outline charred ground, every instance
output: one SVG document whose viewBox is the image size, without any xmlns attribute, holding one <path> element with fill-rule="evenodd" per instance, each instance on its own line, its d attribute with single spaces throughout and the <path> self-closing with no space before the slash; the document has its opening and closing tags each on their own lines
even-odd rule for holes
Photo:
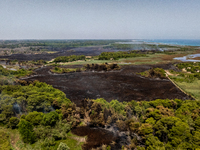
<svg viewBox="0 0 200 150">
<path fill-rule="evenodd" d="M 27 81 L 31 81 L 38 80 L 42 82 L 53 85 L 53 87 L 57 88 L 64 92 L 69 99 L 73 102 L 79 105 L 81 100 L 85 99 L 90 98 L 90 99 L 103 98 L 109 101 L 116 99 L 121 102 L 135 100 L 140 101 L 144 100 L 148 101 L 158 99 L 174 99 L 176 98 L 186 100 L 191 98 L 182 92 L 172 83 L 168 79 L 150 78 L 143 77 L 135 73 L 142 72 L 147 70 L 153 67 L 159 67 L 165 69 L 174 69 L 174 66 L 171 64 L 167 64 L 163 65 L 154 65 L 132 66 L 123 66 L 121 70 L 117 71 L 103 72 L 94 72 L 90 71 L 60 74 L 53 74 L 48 71 L 53 67 L 49 67 L 51 66 L 40 68 L 34 71 L 38 74 L 35 76 L 24 79 Z"/>
</svg>

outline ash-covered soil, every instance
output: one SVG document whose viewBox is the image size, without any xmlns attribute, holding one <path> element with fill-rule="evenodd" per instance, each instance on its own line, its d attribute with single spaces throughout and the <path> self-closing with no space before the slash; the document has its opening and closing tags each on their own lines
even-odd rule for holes
<svg viewBox="0 0 200 150">
<path fill-rule="evenodd" d="M 80 47 L 76 48 L 62 49 L 58 51 L 54 51 L 57 53 L 53 53 L 47 54 L 48 53 L 40 54 L 14 54 L 7 56 L 0 56 L 0 58 L 6 58 L 10 60 L 15 60 L 15 59 L 19 61 L 23 61 L 38 60 L 43 60 L 50 61 L 50 60 L 59 56 L 63 56 L 78 55 L 94 56 L 99 55 L 103 52 L 109 51 L 112 52 L 117 51 L 119 50 L 105 49 L 102 47 L 104 46 L 95 46 L 91 47 Z"/>
<path fill-rule="evenodd" d="M 158 99 L 173 99 L 177 98 L 182 100 L 191 99 L 191 98 L 182 92 L 167 79 L 160 79 L 148 78 L 135 74 L 138 72 L 142 72 L 149 69 L 153 67 L 159 67 L 165 69 L 174 69 L 174 66 L 170 64 L 166 65 L 161 65 L 153 66 L 149 65 L 129 66 L 122 66 L 122 69 L 120 71 L 102 72 L 90 72 L 92 71 L 84 72 L 80 72 L 60 74 L 53 74 L 48 70 L 52 67 L 45 67 L 35 70 L 38 75 L 24 79 L 27 81 L 31 81 L 38 80 L 42 82 L 46 82 L 54 87 L 59 89 L 65 93 L 68 98 L 79 106 L 82 99 L 88 99 L 86 98 L 92 99 L 103 98 L 109 101 L 116 99 L 119 101 L 128 101 L 135 100 L 139 101 L 146 100 L 148 101 Z"/>
<path fill-rule="evenodd" d="M 91 128 L 87 126 L 80 126 L 82 127 L 78 127 L 74 129 L 72 129 L 72 133 L 77 135 L 80 136 L 87 136 L 87 140 L 85 144 L 84 142 L 84 145 L 82 145 L 83 150 L 87 150 L 101 146 L 103 144 L 109 145 L 112 141 L 116 141 L 117 140 L 117 136 L 114 135 L 113 132 L 111 132 L 102 128 Z"/>
</svg>

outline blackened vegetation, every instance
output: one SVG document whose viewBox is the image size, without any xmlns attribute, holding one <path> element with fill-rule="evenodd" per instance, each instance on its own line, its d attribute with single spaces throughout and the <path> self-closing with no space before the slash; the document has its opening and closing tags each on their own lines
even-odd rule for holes
<svg viewBox="0 0 200 150">
<path fill-rule="evenodd" d="M 109 145 L 111 142 L 116 141 L 117 137 L 111 132 L 101 128 L 93 128 L 86 126 L 82 126 L 77 128 L 76 128 L 72 130 L 72 134 L 73 133 L 79 136 L 87 136 L 87 142 L 82 146 L 83 150 L 88 150 L 94 148 L 99 147 L 104 144 L 107 145 Z"/>
<path fill-rule="evenodd" d="M 160 68 L 151 68 L 151 69 L 144 72 L 138 73 L 136 73 L 146 77 L 151 78 L 152 78 L 167 79 L 164 69 Z"/>
<path fill-rule="evenodd" d="M 91 70 L 98 71 L 104 71 L 119 70 L 120 68 L 120 66 L 116 64 L 110 64 L 107 63 L 103 64 L 88 64 L 85 66 L 86 70 L 90 70 L 93 71 Z"/>
<path fill-rule="evenodd" d="M 55 63 L 60 62 L 70 62 L 80 60 L 85 60 L 85 56 L 83 55 L 72 55 L 68 56 L 60 56 L 54 59 L 54 62 L 57 62 Z"/>
<path fill-rule="evenodd" d="M 127 132 L 123 131 L 128 131 L 128 127 L 125 121 L 126 111 L 127 113 L 131 113 L 133 112 L 129 112 L 129 108 L 114 100 L 110 103 L 106 102 L 104 99 L 100 99 L 94 100 L 86 99 L 82 101 L 81 100 L 80 113 L 80 117 L 84 119 L 84 122 L 88 125 L 86 126 L 79 126 L 71 130 L 73 131 L 71 132 L 79 136 L 87 136 L 87 140 L 82 147 L 85 150 L 100 147 L 103 145 L 111 145 L 111 148 L 116 150 L 120 149 L 124 145 L 129 145 L 131 142 L 128 136 Z"/>
<path fill-rule="evenodd" d="M 84 72 L 85 71 L 89 72 L 87 71 L 111 71 L 120 70 L 120 66 L 116 64 L 110 64 L 107 63 L 103 64 L 88 64 L 83 67 L 84 66 L 77 66 L 79 67 L 74 66 L 73 68 L 70 66 L 59 66 L 55 67 L 52 69 L 49 70 L 53 73 L 61 74 L 66 73 Z"/>
</svg>

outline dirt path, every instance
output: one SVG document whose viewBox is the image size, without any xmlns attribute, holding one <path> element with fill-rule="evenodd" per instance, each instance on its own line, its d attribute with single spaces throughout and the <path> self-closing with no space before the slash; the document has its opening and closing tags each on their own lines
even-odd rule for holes
<svg viewBox="0 0 200 150">
<path fill-rule="evenodd" d="M 11 135 L 10 140 L 11 138 L 11 143 L 12 147 L 16 150 L 20 150 L 16 145 L 16 144 L 19 139 L 19 137 L 14 136 L 16 135 Z"/>
<path fill-rule="evenodd" d="M 171 73 L 167 70 L 165 70 L 167 76 L 170 75 L 175 75 Z"/>
<path fill-rule="evenodd" d="M 86 138 L 84 137 L 68 137 L 77 141 L 78 141 L 77 146 L 82 142 L 86 143 L 84 142 L 86 142 Z"/>
</svg>

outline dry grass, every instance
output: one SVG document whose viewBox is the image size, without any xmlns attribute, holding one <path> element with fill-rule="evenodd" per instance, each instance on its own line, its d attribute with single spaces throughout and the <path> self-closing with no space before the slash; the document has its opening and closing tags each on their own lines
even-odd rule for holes
<svg viewBox="0 0 200 150">
<path fill-rule="evenodd" d="M 180 54 L 168 55 L 164 54 L 163 56 L 162 54 L 160 58 L 164 61 L 171 61 L 176 57 L 182 57 L 186 55 L 187 54 Z"/>
<path fill-rule="evenodd" d="M 200 80 L 195 80 L 195 81 L 191 83 L 183 82 L 176 82 L 177 85 L 187 93 L 188 93 L 195 97 L 196 100 L 200 100 L 200 91 L 199 93 L 200 85 Z"/>
<path fill-rule="evenodd" d="M 195 60 L 200 60 L 200 57 L 194 57 L 196 58 L 191 58 Z"/>
</svg>

